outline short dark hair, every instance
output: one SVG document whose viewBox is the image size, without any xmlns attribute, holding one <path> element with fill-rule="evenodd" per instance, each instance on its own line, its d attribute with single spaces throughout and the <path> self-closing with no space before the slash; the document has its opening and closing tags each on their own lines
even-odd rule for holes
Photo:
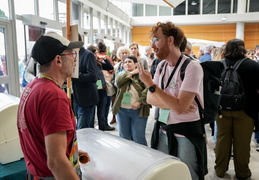
<svg viewBox="0 0 259 180">
<path fill-rule="evenodd" d="M 107 51 L 107 47 L 106 46 L 103 42 L 99 42 L 98 44 L 99 52 L 101 53 L 105 52 L 104 53 Z"/>
<path fill-rule="evenodd" d="M 184 52 L 187 44 L 187 38 L 185 36 L 182 43 L 180 46 L 180 51 L 183 52 Z"/>
<path fill-rule="evenodd" d="M 129 56 L 128 56 L 124 59 L 128 59 L 126 58 L 133 60 L 134 63 L 137 63 L 138 61 L 136 57 L 131 55 Z"/>
<path fill-rule="evenodd" d="M 224 54 L 223 52 L 225 58 L 227 59 L 238 60 L 244 58 L 246 55 L 247 51 L 245 47 L 244 41 L 240 39 L 233 39 L 228 41 L 224 50 Z"/>
<path fill-rule="evenodd" d="M 99 49 L 97 47 L 93 45 L 90 45 L 86 48 L 89 50 L 94 53 Z"/>
</svg>

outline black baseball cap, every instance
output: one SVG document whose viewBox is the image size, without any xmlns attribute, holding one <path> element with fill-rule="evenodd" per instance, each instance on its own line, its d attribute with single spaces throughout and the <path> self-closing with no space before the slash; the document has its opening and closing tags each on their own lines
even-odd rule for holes
<svg viewBox="0 0 259 180">
<path fill-rule="evenodd" d="M 56 55 L 60 55 L 64 50 L 69 49 L 80 48 L 82 47 L 84 43 L 81 41 L 70 41 L 62 36 L 54 32 L 49 32 L 39 37 L 35 43 L 32 49 L 31 56 L 41 65 L 43 65 L 50 62 L 54 59 Z"/>
</svg>

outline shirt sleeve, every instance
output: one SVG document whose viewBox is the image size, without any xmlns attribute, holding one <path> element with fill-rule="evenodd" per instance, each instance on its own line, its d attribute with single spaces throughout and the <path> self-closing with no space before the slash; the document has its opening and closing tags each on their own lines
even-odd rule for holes
<svg viewBox="0 0 259 180">
<path fill-rule="evenodd" d="M 199 62 L 193 61 L 191 61 L 187 67 L 186 67 L 184 79 L 182 83 L 181 90 L 192 92 L 199 94 L 203 88 L 203 70 Z"/>
</svg>

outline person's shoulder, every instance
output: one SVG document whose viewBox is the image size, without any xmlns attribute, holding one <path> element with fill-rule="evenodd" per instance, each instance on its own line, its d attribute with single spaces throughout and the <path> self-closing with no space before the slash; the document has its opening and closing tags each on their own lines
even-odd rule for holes
<svg viewBox="0 0 259 180">
<path fill-rule="evenodd" d="M 163 66 L 168 62 L 165 60 L 159 60 L 161 61 L 157 64 L 157 68 L 165 67 Z"/>
<path fill-rule="evenodd" d="M 80 58 L 87 59 L 91 59 L 95 61 L 96 59 L 92 51 L 88 50 L 89 49 L 84 49 L 80 54 L 79 52 Z"/>
<path fill-rule="evenodd" d="M 146 61 L 148 60 L 144 57 L 140 57 L 140 59 L 138 60 L 142 61 Z"/>
<path fill-rule="evenodd" d="M 255 66 L 259 68 L 259 62 L 257 60 L 253 60 L 248 58 L 246 58 L 242 64 L 249 66 Z"/>
<path fill-rule="evenodd" d="M 190 61 L 186 68 L 187 70 L 187 68 L 192 70 L 195 71 L 202 71 L 202 67 L 199 61 L 193 59 L 186 57 L 188 58 L 183 59 L 186 61 L 186 60 Z"/>
</svg>

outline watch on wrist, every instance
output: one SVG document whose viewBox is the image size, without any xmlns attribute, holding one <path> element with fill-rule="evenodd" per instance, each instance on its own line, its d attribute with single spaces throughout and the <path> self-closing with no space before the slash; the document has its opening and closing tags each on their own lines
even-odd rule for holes
<svg viewBox="0 0 259 180">
<path fill-rule="evenodd" d="M 157 86 L 155 83 L 154 85 L 153 85 L 148 88 L 151 93 L 154 93 Z"/>
</svg>

